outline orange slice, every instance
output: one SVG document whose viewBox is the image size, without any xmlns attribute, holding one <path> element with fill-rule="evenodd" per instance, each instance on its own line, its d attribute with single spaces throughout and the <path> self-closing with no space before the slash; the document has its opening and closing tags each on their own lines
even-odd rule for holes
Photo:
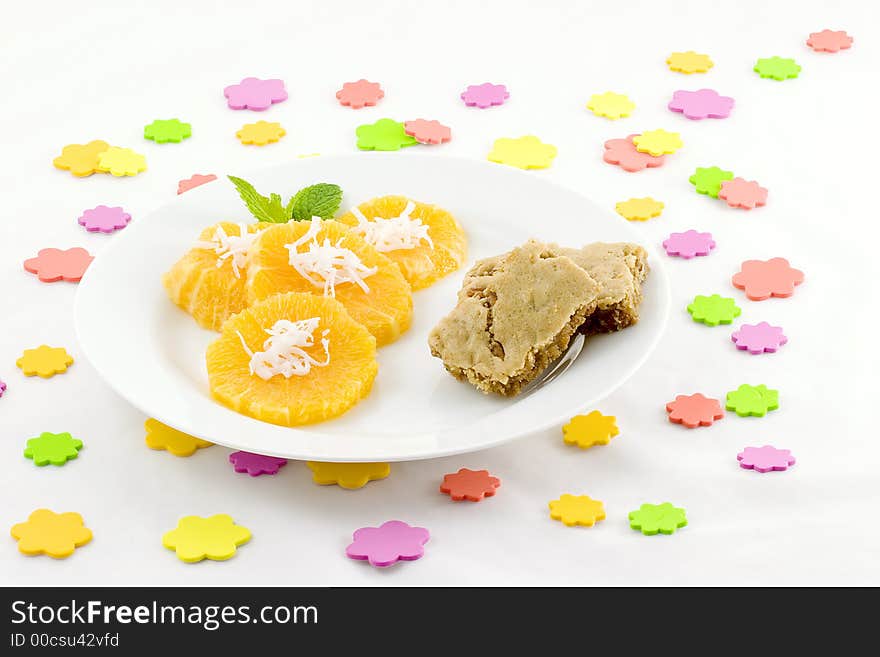
<svg viewBox="0 0 880 657">
<path fill-rule="evenodd" d="M 376 247 L 390 259 L 398 264 L 403 274 L 414 290 L 423 289 L 462 266 L 466 258 L 467 242 L 463 229 L 454 217 L 444 209 L 433 205 L 412 201 L 415 207 L 408 217 L 419 220 L 427 227 L 427 234 L 432 244 L 420 239 L 414 248 L 383 250 L 381 245 L 371 242 L 368 235 L 366 241 Z M 359 205 L 358 209 L 369 222 L 378 218 L 387 219 L 399 217 L 406 209 L 410 199 L 394 195 L 376 198 Z M 355 228 L 356 233 L 359 220 L 351 211 L 336 220 Z"/>
<path fill-rule="evenodd" d="M 374 249 L 344 225 L 334 221 L 322 221 L 317 227 L 315 237 L 319 245 L 326 243 L 351 251 L 365 268 L 375 268 L 376 272 L 362 278 L 366 290 L 354 282 L 342 282 L 334 285 L 335 298 L 342 303 L 354 320 L 364 325 L 376 339 L 379 346 L 392 342 L 411 326 L 412 300 L 411 289 L 397 265 Z M 312 221 L 292 221 L 285 224 L 278 224 L 261 232 L 254 242 L 248 256 L 246 289 L 249 304 L 264 299 L 273 294 L 292 291 L 325 295 L 325 277 L 311 273 L 309 281 L 290 262 L 292 252 L 286 246 L 305 238 L 312 227 Z M 309 240 L 294 248 L 296 254 L 307 253 L 314 241 Z M 326 295 L 331 296 L 328 289 Z"/>
<path fill-rule="evenodd" d="M 230 316 L 243 310 L 247 305 L 245 286 L 246 274 L 244 257 L 235 258 L 235 254 L 221 258 L 215 248 L 222 245 L 213 241 L 219 228 L 227 237 L 236 238 L 241 236 L 241 225 L 228 222 L 221 222 L 204 229 L 198 239 L 199 246 L 193 248 L 176 263 L 163 276 L 162 282 L 169 296 L 173 302 L 191 315 L 201 327 L 218 331 Z M 247 234 L 253 234 L 273 225 L 269 223 L 246 224 Z"/>
<path fill-rule="evenodd" d="M 206 358 L 210 389 L 215 399 L 235 411 L 269 423 L 292 426 L 321 421 L 342 414 L 368 394 L 378 370 L 375 338 L 347 312 L 343 305 L 334 299 L 306 293 L 288 293 L 274 295 L 244 310 L 225 323 L 220 337 L 208 346 Z M 280 319 L 296 322 L 316 319 L 314 330 L 310 333 L 312 345 L 300 347 L 318 365 L 310 364 L 306 374 L 286 376 L 282 373 L 251 373 L 252 352 L 260 363 L 272 362 L 266 340 L 272 336 L 266 331 L 277 327 Z M 326 351 L 320 340 L 325 338 L 327 342 Z"/>
</svg>

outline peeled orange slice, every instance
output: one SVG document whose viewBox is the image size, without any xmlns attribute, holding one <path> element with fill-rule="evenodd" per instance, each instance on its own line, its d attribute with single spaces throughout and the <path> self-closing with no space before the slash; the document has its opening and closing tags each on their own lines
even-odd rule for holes
<svg viewBox="0 0 880 657">
<path fill-rule="evenodd" d="M 350 316 L 342 304 L 334 299 L 308 293 L 287 293 L 274 295 L 249 307 L 227 321 L 223 326 L 221 336 L 208 347 L 206 358 L 211 393 L 221 403 L 238 412 L 263 421 L 286 426 L 292 426 L 322 421 L 342 414 L 368 394 L 378 370 L 375 338 Z"/>
<path fill-rule="evenodd" d="M 204 229 L 194 247 L 176 263 L 163 276 L 162 282 L 172 301 L 195 318 L 197 323 L 204 328 L 219 331 L 226 319 L 245 308 L 247 304 L 245 289 L 246 271 L 246 257 L 249 243 L 256 233 L 273 224 L 266 223 L 236 224 L 228 222 L 221 222 Z M 241 239 L 243 226 L 245 239 Z"/>
<path fill-rule="evenodd" d="M 391 342 L 410 327 L 412 312 L 411 289 L 397 265 L 374 249 L 344 225 L 334 221 L 296 221 L 275 225 L 261 232 L 254 242 L 248 256 L 246 289 L 249 304 L 281 292 L 296 291 L 332 297 L 342 303 L 354 320 L 364 325 L 380 346 Z"/>
<path fill-rule="evenodd" d="M 449 212 L 436 206 L 414 201 L 402 196 L 384 196 L 360 204 L 357 209 L 363 218 L 359 218 L 354 211 L 347 213 L 336 220 L 348 225 L 371 245 L 399 265 L 403 274 L 414 290 L 424 289 L 461 266 L 466 258 L 467 242 L 463 229 Z"/>
</svg>

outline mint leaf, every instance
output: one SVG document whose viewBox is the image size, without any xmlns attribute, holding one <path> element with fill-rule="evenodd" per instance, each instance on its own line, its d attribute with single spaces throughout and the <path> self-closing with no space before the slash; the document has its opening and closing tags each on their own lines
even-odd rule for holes
<svg viewBox="0 0 880 657">
<path fill-rule="evenodd" d="M 272 194 L 268 198 L 258 193 L 252 184 L 240 178 L 229 175 L 229 179 L 235 186 L 243 202 L 254 217 L 260 222 L 285 223 L 291 218 L 282 204 L 280 195 Z"/>
<path fill-rule="evenodd" d="M 314 216 L 324 219 L 331 219 L 339 208 L 342 200 L 342 190 L 337 184 L 319 183 L 304 188 L 298 191 L 288 204 L 287 208 L 291 219 L 296 221 L 309 220 Z"/>
</svg>

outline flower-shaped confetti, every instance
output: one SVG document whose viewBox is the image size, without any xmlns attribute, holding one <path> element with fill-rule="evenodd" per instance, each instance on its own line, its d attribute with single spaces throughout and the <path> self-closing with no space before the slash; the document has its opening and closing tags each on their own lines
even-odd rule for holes
<svg viewBox="0 0 880 657">
<path fill-rule="evenodd" d="M 666 154 L 673 154 L 683 146 L 683 142 L 680 137 L 679 133 L 671 132 L 661 129 L 657 129 L 642 133 L 633 137 L 633 143 L 638 151 L 649 154 L 653 156 L 658 156 Z"/>
<path fill-rule="evenodd" d="M 564 443 L 568 445 L 576 445 L 582 449 L 587 449 L 595 445 L 607 445 L 611 439 L 619 434 L 619 429 L 617 425 L 615 416 L 606 416 L 595 410 L 586 415 L 578 415 L 572 418 L 569 423 L 562 427 Z"/>
<path fill-rule="evenodd" d="M 524 169 L 533 169 L 548 168 L 557 154 L 557 149 L 554 145 L 544 144 L 538 137 L 529 135 L 516 138 L 500 138 L 495 140 L 493 147 L 487 157 L 490 161 Z"/>
<path fill-rule="evenodd" d="M 624 139 L 613 139 L 605 142 L 603 160 L 608 163 L 618 165 L 627 172 L 636 172 L 648 168 L 659 167 L 665 163 L 665 155 L 655 156 L 638 151 L 632 141 L 637 135 L 633 134 Z"/>
<path fill-rule="evenodd" d="M 69 170 L 74 176 L 81 177 L 89 176 L 96 172 L 100 171 L 98 164 L 100 155 L 109 149 L 110 145 L 102 140 L 95 140 L 85 144 L 73 144 L 63 147 L 61 155 L 53 159 L 53 165 L 57 168 L 63 170 Z"/>
<path fill-rule="evenodd" d="M 416 139 L 419 143 L 428 144 L 440 144 L 451 140 L 451 129 L 435 120 L 418 119 L 413 121 L 406 121 L 404 124 L 404 130 L 406 134 Z"/>
<path fill-rule="evenodd" d="M 692 429 L 702 426 L 711 426 L 715 421 L 724 418 L 724 412 L 718 400 L 706 397 L 699 392 L 692 395 L 677 395 L 674 401 L 667 403 L 666 409 L 669 414 L 669 421 Z"/>
<path fill-rule="evenodd" d="M 226 560 L 234 556 L 238 547 L 248 542 L 252 533 L 246 528 L 234 523 L 232 517 L 226 514 L 217 514 L 209 517 L 187 516 L 180 519 L 176 528 L 164 534 L 161 543 L 168 549 L 175 550 L 177 557 L 184 562 L 193 563 L 208 559 L 218 561 Z"/>
<path fill-rule="evenodd" d="M 462 467 L 458 472 L 444 475 L 443 481 L 440 486 L 440 492 L 449 495 L 453 501 L 460 501 L 465 500 L 477 502 L 485 498 L 494 496 L 497 488 L 501 485 L 501 480 L 489 474 L 488 470 L 472 470 Z"/>
<path fill-rule="evenodd" d="M 245 145 L 253 145 L 262 146 L 279 141 L 286 133 L 285 129 L 278 122 L 267 122 L 262 120 L 254 123 L 244 125 L 236 134 L 241 143 Z"/>
<path fill-rule="evenodd" d="M 68 558 L 76 549 L 88 543 L 92 538 L 92 532 L 86 527 L 80 514 L 71 512 L 57 514 L 47 509 L 39 509 L 31 513 L 27 521 L 14 525 L 11 529 L 11 534 L 18 542 L 18 548 L 21 553 L 28 555 L 38 555 L 45 554 L 56 559 Z"/>
<path fill-rule="evenodd" d="M 461 98 L 467 106 L 474 106 L 482 109 L 503 104 L 509 97 L 509 93 L 505 85 L 497 85 L 486 82 L 482 84 L 468 86 L 465 91 L 461 93 Z"/>
<path fill-rule="evenodd" d="M 22 356 L 15 363 L 27 377 L 37 375 L 43 378 L 49 378 L 57 374 L 64 373 L 74 360 L 63 347 L 51 347 L 47 345 L 41 345 L 34 349 L 25 349 Z"/>
<path fill-rule="evenodd" d="M 120 207 L 109 207 L 104 205 L 100 205 L 85 211 L 78 219 L 78 223 L 83 226 L 90 232 L 96 232 L 111 233 L 126 226 L 131 221 L 131 215 L 127 213 Z"/>
<path fill-rule="evenodd" d="M 805 44 L 815 51 L 820 52 L 836 53 L 842 50 L 848 49 L 852 46 L 853 40 L 845 31 L 834 31 L 825 29 L 820 32 L 811 33 Z"/>
<path fill-rule="evenodd" d="M 723 170 L 715 165 L 711 167 L 698 167 L 693 175 L 690 176 L 689 182 L 694 185 L 696 193 L 707 195 L 713 198 L 717 198 L 723 182 L 731 180 L 735 177 L 733 172 Z"/>
<path fill-rule="evenodd" d="M 674 52 L 667 58 L 666 62 L 670 70 L 686 74 L 701 73 L 708 72 L 714 65 L 710 57 L 704 54 L 699 54 L 693 51 L 687 51 L 685 52 Z"/>
<path fill-rule="evenodd" d="M 342 106 L 348 106 L 354 109 L 360 109 L 367 106 L 374 106 L 384 97 L 384 93 L 379 83 L 370 82 L 365 79 L 361 79 L 355 82 L 348 82 L 344 83 L 342 89 L 336 92 L 336 97 Z"/>
<path fill-rule="evenodd" d="M 596 94 L 591 96 L 586 106 L 590 110 L 597 116 L 604 117 L 614 120 L 630 116 L 636 105 L 625 95 L 609 91 L 602 94 Z"/>
<path fill-rule="evenodd" d="M 736 287 L 745 291 L 747 297 L 752 300 L 759 301 L 774 297 L 786 298 L 793 296 L 795 286 L 800 285 L 804 280 L 804 273 L 797 269 L 792 268 L 786 258 L 777 257 L 766 261 L 754 260 L 749 260 L 742 263 L 740 271 L 732 277 L 732 284 Z"/>
<path fill-rule="evenodd" d="M 674 112 L 683 113 L 686 118 L 694 120 L 701 120 L 707 118 L 714 118 L 719 119 L 728 117 L 734 105 L 733 97 L 722 96 L 712 89 L 701 89 L 697 91 L 674 91 L 673 98 L 668 105 L 668 109 Z"/>
<path fill-rule="evenodd" d="M 7 385 L 4 381 L 0 380 L 0 398 L 2 398 L 7 389 Z"/>
<path fill-rule="evenodd" d="M 179 143 L 184 139 L 191 137 L 191 124 L 180 121 L 176 118 L 164 120 L 157 119 L 144 128 L 144 138 L 159 143 Z"/>
<path fill-rule="evenodd" d="M 23 264 L 25 271 L 36 275 L 41 282 L 53 282 L 60 281 L 79 282 L 94 258 L 87 250 L 77 247 L 65 250 L 54 248 L 47 248 L 39 250 L 36 257 L 25 260 Z"/>
<path fill-rule="evenodd" d="M 783 333 L 782 327 L 773 326 L 763 321 L 757 324 L 744 324 L 736 331 L 731 334 L 731 338 L 737 349 L 747 351 L 751 354 L 774 353 L 783 345 L 787 343 L 788 339 Z"/>
<path fill-rule="evenodd" d="M 583 526 L 592 527 L 598 521 L 605 520 L 604 504 L 585 495 L 576 496 L 564 493 L 559 499 L 549 502 L 550 515 L 551 519 L 560 520 L 565 526 Z"/>
<path fill-rule="evenodd" d="M 426 528 L 412 526 L 399 520 L 390 520 L 377 527 L 363 527 L 354 532 L 353 541 L 346 549 L 346 555 L 353 560 L 366 560 L 374 567 L 388 567 L 400 561 L 414 561 L 424 556 L 424 545 L 431 536 Z"/>
<path fill-rule="evenodd" d="M 213 443 L 194 437 L 172 428 L 150 417 L 144 422 L 145 432 L 145 443 L 150 449 L 159 450 L 166 450 L 175 456 L 186 457 L 193 455 L 198 449 L 210 447 Z"/>
<path fill-rule="evenodd" d="M 229 454 L 228 460 L 233 466 L 234 471 L 238 473 L 246 473 L 253 477 L 264 475 L 274 475 L 278 473 L 281 467 L 287 464 L 287 459 L 241 451 L 237 451 Z"/>
<path fill-rule="evenodd" d="M 734 299 L 720 296 L 716 294 L 709 296 L 697 295 L 687 309 L 695 322 L 702 323 L 712 327 L 721 324 L 731 324 L 735 318 L 741 314 L 741 310 L 735 303 Z"/>
<path fill-rule="evenodd" d="M 313 471 L 313 481 L 320 485 L 338 485 L 342 488 L 349 489 L 359 489 L 366 485 L 369 481 L 380 480 L 390 476 L 390 463 L 348 463 L 320 462 L 308 461 L 307 466 Z"/>
<path fill-rule="evenodd" d="M 70 433 L 66 432 L 58 434 L 43 432 L 39 437 L 28 439 L 24 453 L 25 457 L 33 460 L 34 464 L 41 467 L 50 464 L 57 466 L 62 466 L 69 460 L 75 459 L 83 445 L 82 441 L 73 438 Z"/>
<path fill-rule="evenodd" d="M 626 201 L 618 202 L 615 207 L 617 213 L 630 221 L 645 221 L 653 217 L 660 216 L 664 207 L 663 203 L 656 200 L 651 197 L 646 197 L 642 198 L 631 198 Z"/>
<path fill-rule="evenodd" d="M 129 148 L 111 147 L 99 155 L 97 170 L 104 172 L 108 172 L 116 177 L 129 176 L 134 176 L 147 169 L 146 158 Z"/>
<path fill-rule="evenodd" d="M 674 232 L 670 234 L 668 238 L 662 242 L 662 245 L 669 256 L 676 256 L 688 259 L 698 256 L 707 256 L 715 248 L 716 244 L 712 237 L 712 233 L 703 233 L 692 229 L 687 231 L 678 233 Z"/>
<path fill-rule="evenodd" d="M 177 194 L 179 195 L 194 188 L 217 179 L 217 176 L 213 174 L 201 175 L 203 174 L 195 174 L 188 179 L 180 180 L 178 184 L 178 189 Z"/>
<path fill-rule="evenodd" d="M 733 208 L 740 208 L 748 210 L 752 209 L 758 206 L 762 206 L 766 205 L 768 194 L 768 190 L 762 187 L 755 181 L 747 181 L 739 176 L 730 180 L 726 180 L 722 182 L 717 197 L 726 201 L 729 206 Z"/>
<path fill-rule="evenodd" d="M 778 81 L 782 81 L 791 78 L 796 78 L 801 70 L 801 67 L 793 59 L 774 56 L 769 58 L 762 58 L 758 59 L 753 69 L 762 78 L 770 78 Z"/>
<path fill-rule="evenodd" d="M 762 417 L 768 412 L 779 408 L 779 390 L 769 389 L 763 384 L 755 386 L 747 384 L 742 384 L 736 390 L 727 393 L 725 409 L 731 411 L 735 411 L 738 416 L 743 417 L 751 416 Z"/>
<path fill-rule="evenodd" d="M 668 535 L 672 534 L 678 529 L 687 526 L 685 509 L 676 507 L 668 501 L 658 505 L 643 503 L 638 510 L 628 513 L 631 529 L 639 530 L 645 535 L 655 535 L 659 533 Z"/>
<path fill-rule="evenodd" d="M 272 104 L 281 102 L 289 98 L 281 79 L 262 79 L 249 77 L 242 80 L 239 84 L 227 86 L 224 90 L 224 95 L 227 99 L 228 107 L 235 110 L 242 110 L 247 109 L 255 111 L 263 111 L 269 108 Z"/>
<path fill-rule="evenodd" d="M 752 469 L 760 473 L 765 473 L 773 471 L 785 471 L 796 462 L 795 458 L 791 455 L 791 451 L 787 449 L 779 449 L 769 445 L 765 445 L 761 447 L 747 447 L 736 456 L 742 469 Z"/>
<path fill-rule="evenodd" d="M 404 124 L 389 118 L 383 118 L 372 124 L 361 125 L 356 128 L 357 146 L 360 150 L 396 151 L 404 147 L 414 146 L 418 143 L 416 139 L 406 133 Z"/>
</svg>

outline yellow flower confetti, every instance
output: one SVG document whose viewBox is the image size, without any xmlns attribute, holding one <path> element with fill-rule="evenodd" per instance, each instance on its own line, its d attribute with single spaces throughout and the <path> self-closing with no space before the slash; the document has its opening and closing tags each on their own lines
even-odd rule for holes
<svg viewBox="0 0 880 657">
<path fill-rule="evenodd" d="M 180 519 L 176 529 L 166 532 L 162 538 L 162 545 L 176 552 L 177 557 L 184 562 L 193 563 L 208 559 L 218 561 L 226 560 L 234 556 L 239 546 L 248 542 L 251 537 L 250 529 L 234 524 L 232 517 L 226 514 L 217 514 L 209 517 L 187 516 Z"/>
<path fill-rule="evenodd" d="M 177 457 L 189 457 L 199 449 L 209 447 L 214 444 L 189 435 L 172 428 L 150 417 L 144 424 L 146 432 L 145 439 L 146 444 L 150 449 L 159 450 L 166 450 Z"/>
<path fill-rule="evenodd" d="M 43 378 L 49 378 L 57 374 L 64 373 L 74 360 L 63 347 L 51 347 L 47 345 L 41 345 L 37 348 L 24 350 L 23 355 L 16 361 L 16 365 L 20 368 L 26 376 L 38 375 Z"/>
<path fill-rule="evenodd" d="M 588 414 L 575 416 L 571 421 L 562 427 L 564 442 L 568 445 L 576 445 L 582 449 L 587 449 L 595 445 L 605 445 L 609 443 L 611 438 L 619 434 L 615 416 L 606 416 L 595 410 Z"/>
<path fill-rule="evenodd" d="M 123 148 L 112 146 L 99 155 L 97 171 L 108 172 L 117 177 L 126 176 L 133 176 L 147 169 L 146 160 L 145 156 L 137 153 L 129 148 Z"/>
<path fill-rule="evenodd" d="M 663 203 L 650 197 L 632 198 L 626 201 L 619 202 L 615 205 L 617 213 L 630 221 L 645 221 L 653 217 L 660 216 L 664 207 Z"/>
<path fill-rule="evenodd" d="M 604 520 L 606 516 L 604 509 L 604 505 L 601 501 L 595 500 L 586 495 L 576 496 L 564 493 L 560 498 L 549 503 L 550 517 L 555 520 L 559 520 L 567 526 L 584 526 L 591 527 L 598 521 Z"/>
<path fill-rule="evenodd" d="M 537 137 L 529 135 L 517 138 L 500 138 L 495 141 L 492 149 L 488 155 L 489 161 L 525 169 L 548 168 L 557 154 L 557 149 L 554 145 L 545 144 Z"/>
<path fill-rule="evenodd" d="M 337 463 L 308 461 L 307 466 L 313 471 L 313 481 L 320 485 L 329 485 L 336 484 L 343 488 L 350 489 L 360 489 L 370 481 L 384 479 L 390 475 L 390 463 Z"/>
<path fill-rule="evenodd" d="M 706 73 L 715 65 L 709 56 L 704 54 L 700 54 L 693 51 L 687 51 L 685 52 L 675 52 L 670 55 L 666 61 L 670 70 L 686 74 L 701 73 Z"/>
<path fill-rule="evenodd" d="M 61 155 L 53 159 L 53 165 L 57 168 L 63 170 L 69 170 L 74 176 L 81 177 L 89 176 L 96 172 L 100 171 L 98 167 L 99 156 L 110 148 L 109 144 L 102 140 L 94 140 L 86 144 L 71 144 L 63 147 Z"/>
<path fill-rule="evenodd" d="M 236 134 L 242 144 L 246 145 L 250 144 L 262 146 L 279 141 L 287 133 L 279 122 L 267 122 L 262 120 L 255 123 L 249 124 L 245 124 Z"/>
<path fill-rule="evenodd" d="M 18 542 L 18 548 L 21 553 L 28 555 L 36 555 L 45 554 L 56 559 L 66 558 L 73 554 L 76 548 L 87 544 L 92 538 L 92 532 L 86 527 L 80 514 L 72 512 L 57 514 L 47 509 L 39 509 L 30 514 L 26 522 L 14 525 L 11 529 L 11 534 Z"/>
<path fill-rule="evenodd" d="M 640 135 L 633 137 L 633 143 L 638 151 L 649 154 L 655 157 L 666 154 L 673 154 L 684 145 L 679 133 L 671 132 L 662 129 L 658 129 L 644 132 Z"/>
<path fill-rule="evenodd" d="M 625 95 L 609 91 L 602 94 L 598 94 L 592 95 L 586 106 L 591 111 L 597 116 L 604 117 L 614 120 L 624 117 L 628 117 L 635 108 L 635 104 Z"/>
</svg>

